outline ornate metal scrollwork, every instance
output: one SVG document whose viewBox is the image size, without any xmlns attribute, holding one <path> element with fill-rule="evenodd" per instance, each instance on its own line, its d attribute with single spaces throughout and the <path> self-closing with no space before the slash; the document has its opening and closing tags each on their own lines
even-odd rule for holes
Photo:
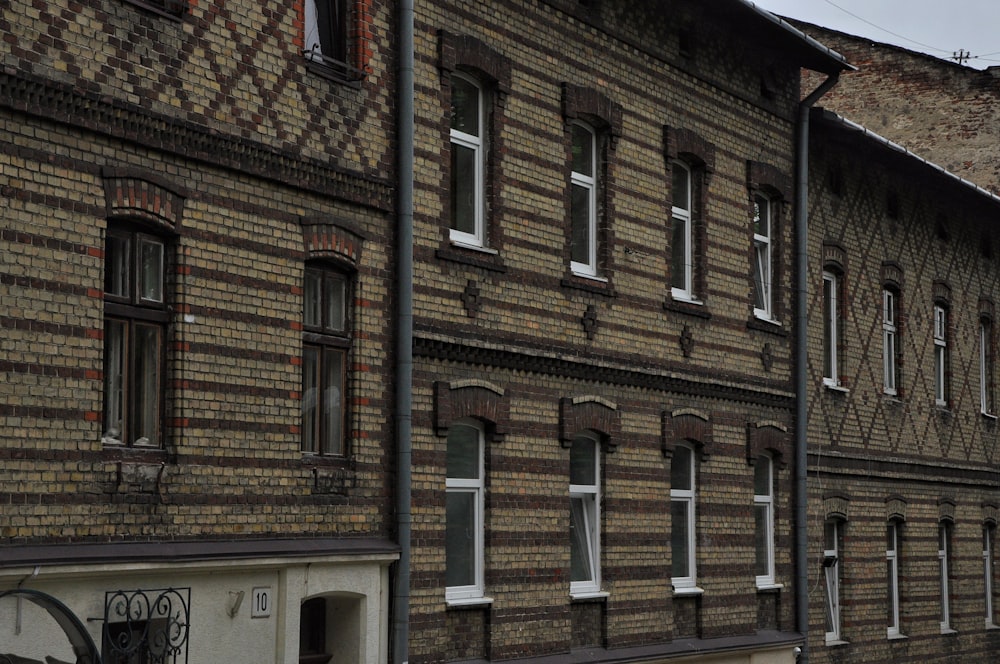
<svg viewBox="0 0 1000 664">
<path fill-rule="evenodd" d="M 122 662 L 148 664 L 185 664 L 187 660 L 188 638 L 190 622 L 190 588 L 149 590 L 122 590 L 106 592 L 105 601 L 104 628 L 104 650 L 106 658 L 113 662 Z"/>
</svg>

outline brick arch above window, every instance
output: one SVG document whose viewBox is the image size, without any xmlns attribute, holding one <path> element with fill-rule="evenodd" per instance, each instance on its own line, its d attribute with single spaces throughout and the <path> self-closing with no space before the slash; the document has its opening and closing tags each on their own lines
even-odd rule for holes
<svg viewBox="0 0 1000 664">
<path fill-rule="evenodd" d="M 662 450 L 664 457 L 671 458 L 678 443 L 686 441 L 694 446 L 703 462 L 707 460 L 714 449 L 713 428 L 708 413 L 691 407 L 662 412 Z"/>
<path fill-rule="evenodd" d="M 885 500 L 886 508 L 886 520 L 890 522 L 894 521 L 901 522 L 905 522 L 906 518 L 906 512 L 907 502 L 904 497 L 897 495 L 891 495 Z"/>
<path fill-rule="evenodd" d="M 989 502 L 982 503 L 983 519 L 984 524 L 991 527 L 996 527 L 1000 519 L 1000 512 L 996 503 Z"/>
<path fill-rule="evenodd" d="M 948 496 L 944 496 L 938 499 L 938 518 L 940 522 L 954 523 L 955 521 L 956 503 L 954 499 Z"/>
<path fill-rule="evenodd" d="M 157 231 L 175 235 L 180 231 L 187 194 L 183 189 L 172 184 L 157 175 L 137 169 L 125 168 L 104 168 L 101 172 L 105 194 L 106 218 L 110 221 L 140 221 L 152 226 Z"/>
<path fill-rule="evenodd" d="M 458 35 L 441 29 L 438 33 L 439 67 L 444 77 L 450 78 L 451 74 L 460 69 L 476 71 L 491 82 L 494 90 L 500 94 L 501 99 L 511 91 L 511 67 L 510 60 L 478 38 L 466 35 Z"/>
<path fill-rule="evenodd" d="M 823 505 L 823 510 L 826 519 L 835 519 L 844 521 L 848 521 L 849 513 L 850 497 L 845 493 L 835 492 L 826 494 L 822 497 Z"/>
<path fill-rule="evenodd" d="M 995 304 L 992 298 L 986 295 L 982 295 L 979 299 L 978 304 L 979 319 L 991 322 L 995 322 Z"/>
<path fill-rule="evenodd" d="M 715 172 L 716 146 L 696 132 L 689 129 L 672 127 L 664 125 L 664 153 L 668 164 L 673 161 L 678 160 L 703 170 L 707 177 Z"/>
<path fill-rule="evenodd" d="M 748 159 L 747 164 L 747 186 L 751 191 L 759 190 L 787 201 L 791 201 L 792 179 L 789 174 L 773 165 Z"/>
<path fill-rule="evenodd" d="M 622 132 L 622 107 L 605 94 L 595 89 L 577 85 L 567 82 L 562 82 L 562 105 L 563 115 L 567 122 L 584 121 L 593 126 L 597 130 L 605 133 L 609 136 L 608 148 L 613 151 Z"/>
<path fill-rule="evenodd" d="M 898 291 L 902 289 L 903 285 L 903 271 L 901 266 L 894 261 L 883 261 L 881 269 L 881 277 L 883 285 Z"/>
<path fill-rule="evenodd" d="M 843 275 L 847 270 L 847 253 L 845 248 L 838 242 L 834 240 L 824 240 L 822 250 L 822 259 L 824 269 L 832 269 Z"/>
<path fill-rule="evenodd" d="M 933 298 L 936 303 L 948 306 L 951 300 L 951 287 L 945 280 L 935 280 L 933 283 Z"/>
<path fill-rule="evenodd" d="M 586 395 L 574 397 L 566 397 L 560 400 L 560 441 L 563 447 L 570 447 L 579 431 L 589 430 L 599 434 L 602 444 L 607 452 L 614 452 L 618 444 L 621 430 L 620 413 L 618 405 L 600 396 Z"/>
<path fill-rule="evenodd" d="M 299 222 L 303 233 L 304 249 L 308 259 L 331 259 L 340 264 L 356 269 L 360 261 L 363 245 L 366 238 L 362 232 L 349 222 L 328 216 L 319 215 L 302 217 Z"/>
<path fill-rule="evenodd" d="M 472 418 L 489 425 L 489 431 L 494 441 L 500 442 L 509 431 L 510 421 L 510 410 L 509 399 L 502 388 L 485 380 L 473 379 L 450 381 L 438 381 L 434 382 L 434 421 L 435 433 L 439 436 L 447 435 L 449 427 L 453 422 L 465 418 Z"/>
<path fill-rule="evenodd" d="M 747 442 L 746 451 L 748 463 L 752 465 L 761 455 L 767 453 L 772 456 L 780 468 L 786 468 L 787 460 L 791 455 L 791 437 L 786 427 L 778 422 L 770 421 L 747 423 Z"/>
</svg>

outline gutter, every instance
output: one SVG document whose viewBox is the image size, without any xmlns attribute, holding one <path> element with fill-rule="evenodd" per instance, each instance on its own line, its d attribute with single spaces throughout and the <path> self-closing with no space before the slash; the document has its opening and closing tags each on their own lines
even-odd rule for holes
<svg viewBox="0 0 1000 664">
<path fill-rule="evenodd" d="M 796 318 L 795 353 L 795 426 L 794 515 L 795 537 L 794 543 L 796 614 L 796 629 L 803 635 L 804 639 L 798 659 L 799 664 L 809 664 L 809 602 L 807 480 L 808 425 L 807 400 L 808 379 L 807 375 L 808 283 L 808 231 L 809 121 L 811 107 L 839 81 L 839 72 L 831 75 L 800 103 L 798 124 L 795 199 L 796 247 L 796 265 L 795 304 Z"/>
<path fill-rule="evenodd" d="M 395 431 L 397 448 L 396 470 L 397 532 L 400 554 L 396 570 L 391 611 L 393 617 L 391 655 L 392 664 L 406 664 L 408 660 L 409 618 L 410 608 L 411 508 L 413 329 L 413 183 L 414 161 L 414 0 L 399 0 L 399 52 L 397 138 L 398 157 L 397 280 L 397 343 L 395 377 L 396 385 Z"/>
</svg>

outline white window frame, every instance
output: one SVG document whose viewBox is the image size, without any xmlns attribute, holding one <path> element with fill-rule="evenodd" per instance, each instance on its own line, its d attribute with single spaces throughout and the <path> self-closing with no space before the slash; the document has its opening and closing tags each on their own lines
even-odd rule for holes
<svg viewBox="0 0 1000 664">
<path fill-rule="evenodd" d="M 598 273 L 598 244 L 597 199 L 598 180 L 597 165 L 597 133 L 591 126 L 581 122 L 573 122 L 573 126 L 584 129 L 590 136 L 591 176 L 571 169 L 571 186 L 581 187 L 587 191 L 588 209 L 588 233 L 587 263 L 571 260 L 570 268 L 573 273 L 589 277 L 596 277 Z M 571 217 L 571 226 L 574 221 Z"/>
<path fill-rule="evenodd" d="M 942 633 L 951 632 L 950 591 L 951 549 L 951 541 L 950 524 L 943 520 L 939 525 L 938 548 L 941 612 L 940 629 Z"/>
<path fill-rule="evenodd" d="M 485 467 L 484 461 L 485 439 L 483 427 L 479 422 L 469 419 L 461 419 L 452 424 L 451 428 L 463 426 L 475 430 L 478 437 L 478 479 L 446 477 L 446 493 L 458 492 L 475 494 L 473 505 L 475 526 L 473 534 L 474 541 L 473 584 L 446 587 L 446 602 L 456 604 L 466 602 L 484 600 L 484 538 L 485 526 L 484 519 Z"/>
<path fill-rule="evenodd" d="M 823 351 L 824 371 L 823 381 L 825 385 L 835 387 L 840 385 L 840 372 L 838 350 L 840 330 L 840 305 L 839 301 L 840 275 L 828 270 L 823 270 L 823 293 L 824 307 L 823 311 L 824 343 Z"/>
<path fill-rule="evenodd" d="M 689 466 L 688 471 L 691 482 L 691 486 L 687 488 L 677 488 L 671 485 L 670 494 L 671 504 L 680 503 L 684 505 L 685 516 L 687 528 L 687 558 L 688 576 L 671 576 L 671 582 L 675 593 L 682 593 L 701 592 L 697 586 L 696 545 L 696 472 L 697 466 L 695 462 L 696 451 L 694 446 L 684 443 L 678 443 L 675 448 L 672 463 L 676 462 L 678 457 L 677 450 L 684 449 L 689 452 Z"/>
<path fill-rule="evenodd" d="M 994 544 L 995 526 L 986 523 L 983 528 L 983 552 L 984 576 L 985 626 L 988 628 L 997 626 L 994 620 L 994 614 L 993 591 L 994 587 L 993 578 Z"/>
<path fill-rule="evenodd" d="M 936 405 L 944 407 L 948 406 L 947 374 L 948 334 L 947 336 L 948 314 L 947 308 L 940 304 L 935 304 L 933 308 L 933 324 L 935 395 L 935 401 Z"/>
<path fill-rule="evenodd" d="M 755 475 L 754 482 L 754 510 L 763 509 L 764 515 L 763 524 L 759 524 L 755 536 L 759 544 L 762 538 L 765 548 L 765 557 L 766 573 L 762 575 L 756 575 L 756 584 L 758 588 L 770 588 L 775 586 L 775 541 L 774 518 L 774 463 L 771 456 L 763 454 L 756 459 L 754 471 Z M 756 473 L 765 471 L 767 475 L 767 493 L 757 493 L 757 481 Z M 763 525 L 763 532 L 759 529 Z"/>
<path fill-rule="evenodd" d="M 992 388 L 991 381 L 993 368 L 992 347 L 992 322 L 989 318 L 981 317 L 979 323 L 979 361 L 980 383 L 980 396 L 981 414 L 988 415 L 993 415 L 992 400 Z"/>
<path fill-rule="evenodd" d="M 898 394 L 898 369 L 897 365 L 898 359 L 898 297 L 896 293 L 888 288 L 883 288 L 883 320 L 882 324 L 883 336 L 884 384 L 884 393 L 894 396 Z"/>
<path fill-rule="evenodd" d="M 826 593 L 825 599 L 826 603 L 827 629 L 825 635 L 825 643 L 834 643 L 842 641 L 842 632 L 840 608 L 840 579 L 841 575 L 840 544 L 842 522 L 835 519 L 828 519 L 824 525 L 824 557 L 823 564 Z"/>
<path fill-rule="evenodd" d="M 901 526 L 900 521 L 889 521 L 887 528 L 887 545 L 886 552 L 887 586 L 888 613 L 887 636 L 891 638 L 901 636 L 900 621 L 900 585 L 899 580 L 900 536 Z"/>
<path fill-rule="evenodd" d="M 681 242 L 683 251 L 683 265 L 682 286 L 671 285 L 671 296 L 678 300 L 695 301 L 693 281 L 694 272 L 693 209 L 695 203 L 692 199 L 693 189 L 693 173 L 691 168 L 686 164 L 680 161 L 675 161 L 671 163 L 672 175 L 672 184 L 676 184 L 678 171 L 683 173 L 685 190 L 683 199 L 687 201 L 687 207 L 680 207 L 675 204 L 681 197 L 677 196 L 677 192 L 673 192 L 673 204 L 671 210 L 671 225 L 683 224 L 682 238 Z M 671 227 L 671 283 L 675 285 L 677 276 L 674 272 L 673 252 L 677 249 L 672 245 L 678 236 Z"/>
<path fill-rule="evenodd" d="M 601 488 L 601 447 L 600 443 L 594 436 L 579 432 L 574 438 L 574 445 L 583 440 L 593 446 L 594 470 L 594 484 L 569 484 L 569 495 L 571 500 L 571 513 L 574 500 L 580 500 L 583 507 L 585 519 L 582 524 L 586 527 L 585 538 L 589 546 L 590 560 L 590 580 L 570 581 L 570 592 L 572 596 L 584 596 L 598 594 L 601 590 L 601 566 L 600 562 L 601 548 Z M 572 512 L 569 518 L 573 519 Z"/>
<path fill-rule="evenodd" d="M 754 315 L 759 318 L 767 320 L 773 320 L 773 285 L 772 281 L 773 271 L 772 259 L 773 231 L 773 214 L 774 200 L 760 193 L 754 193 L 755 223 L 759 217 L 762 226 L 766 226 L 766 234 L 757 233 L 755 227 L 753 237 L 753 247 L 756 272 L 754 276 L 754 288 L 755 298 L 760 297 L 763 308 L 754 301 Z"/>
<path fill-rule="evenodd" d="M 487 130 L 486 122 L 485 95 L 482 84 L 473 77 L 456 72 L 452 76 L 453 80 L 458 79 L 476 88 L 477 94 L 476 98 L 479 135 L 467 133 L 455 128 L 450 128 L 450 141 L 453 146 L 458 146 L 474 151 L 474 186 L 473 190 L 474 220 L 474 231 L 470 233 L 450 228 L 450 239 L 452 243 L 479 248 L 486 247 L 486 223 L 485 194 Z M 451 196 L 457 195 L 453 190 Z"/>
</svg>

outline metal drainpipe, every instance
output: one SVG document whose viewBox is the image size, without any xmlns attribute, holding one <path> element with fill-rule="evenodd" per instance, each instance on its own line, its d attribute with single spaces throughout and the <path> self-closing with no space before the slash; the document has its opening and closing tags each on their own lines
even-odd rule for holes
<svg viewBox="0 0 1000 664">
<path fill-rule="evenodd" d="M 806 405 L 807 385 L 807 331 L 808 239 L 808 165 L 809 117 L 811 108 L 839 79 L 839 74 L 833 74 L 800 103 L 798 128 L 795 202 L 796 236 L 796 314 L 795 389 L 796 412 L 795 423 L 795 502 L 796 628 L 805 638 L 798 660 L 799 664 L 808 664 L 809 657 L 808 552 L 807 472 L 808 422 Z"/>
<path fill-rule="evenodd" d="M 397 336 L 395 429 L 397 448 L 397 527 L 400 555 L 396 570 L 392 611 L 393 618 L 392 659 L 393 664 L 406 664 L 408 660 L 410 593 L 411 513 L 412 403 L 413 347 L 413 204 L 414 140 L 414 0 L 399 0 L 399 43 L 398 124 L 397 299 Z"/>
</svg>

